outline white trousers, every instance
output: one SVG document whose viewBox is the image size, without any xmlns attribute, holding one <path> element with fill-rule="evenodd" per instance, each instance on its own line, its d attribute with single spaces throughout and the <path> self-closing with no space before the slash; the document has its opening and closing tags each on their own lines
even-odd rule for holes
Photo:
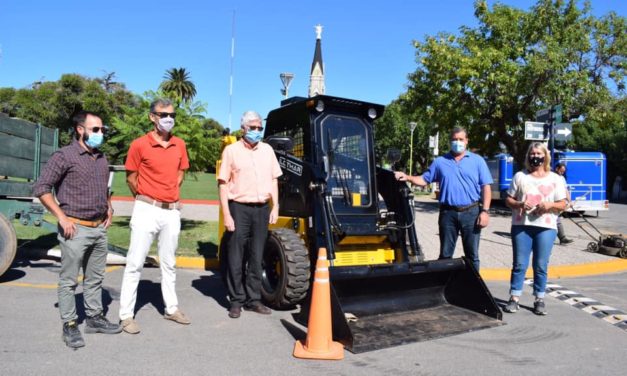
<svg viewBox="0 0 627 376">
<path fill-rule="evenodd" d="M 171 210 L 159 208 L 145 202 L 136 200 L 134 206 L 133 212 L 130 223 L 131 235 L 121 290 L 119 316 L 120 320 L 134 317 L 138 286 L 145 260 L 156 235 L 158 235 L 158 251 L 161 273 L 161 289 L 166 313 L 172 314 L 179 308 L 175 288 L 176 275 L 175 266 L 176 261 L 175 257 L 181 225 L 179 210 Z"/>
</svg>

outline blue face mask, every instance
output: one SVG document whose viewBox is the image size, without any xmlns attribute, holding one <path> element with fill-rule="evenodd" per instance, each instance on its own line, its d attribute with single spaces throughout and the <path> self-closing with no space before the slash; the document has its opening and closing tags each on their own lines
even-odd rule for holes
<svg viewBox="0 0 627 376">
<path fill-rule="evenodd" d="M 463 141 L 455 140 L 453 141 L 451 141 L 451 151 L 454 153 L 459 154 L 463 152 L 464 152 L 466 147 L 464 142 Z"/>
<path fill-rule="evenodd" d="M 255 130 L 248 130 L 244 136 L 246 140 L 253 144 L 257 143 L 262 140 L 262 135 L 261 131 Z"/>
<path fill-rule="evenodd" d="M 97 148 L 102 144 L 103 140 L 103 134 L 101 133 L 93 133 L 87 137 L 84 141 L 87 146 L 93 149 Z"/>
</svg>

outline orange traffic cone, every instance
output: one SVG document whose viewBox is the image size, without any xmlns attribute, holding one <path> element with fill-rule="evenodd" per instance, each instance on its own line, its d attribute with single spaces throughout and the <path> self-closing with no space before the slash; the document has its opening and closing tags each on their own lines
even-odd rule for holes
<svg viewBox="0 0 627 376">
<path fill-rule="evenodd" d="M 329 264 L 325 248 L 320 248 L 319 250 L 314 279 L 310 308 L 308 323 L 308 331 L 305 343 L 298 341 L 295 344 L 293 355 L 298 358 L 312 359 L 339 360 L 344 358 L 343 344 L 332 341 L 331 307 L 329 270 L 328 269 Z"/>
</svg>

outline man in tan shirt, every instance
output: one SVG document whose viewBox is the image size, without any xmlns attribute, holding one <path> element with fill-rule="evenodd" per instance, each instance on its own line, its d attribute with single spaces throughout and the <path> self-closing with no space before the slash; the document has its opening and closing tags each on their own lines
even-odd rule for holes
<svg viewBox="0 0 627 376">
<path fill-rule="evenodd" d="M 268 224 L 275 224 L 278 218 L 278 184 L 277 179 L 282 173 L 272 147 L 261 141 L 263 128 L 261 116 L 253 111 L 246 111 L 241 118 L 241 127 L 244 135 L 241 140 L 226 147 L 222 154 L 218 180 L 221 206 L 226 230 L 230 233 L 227 248 L 228 268 L 226 278 L 230 302 L 229 317 L 240 318 L 241 308 L 263 314 L 270 314 L 271 310 L 261 303 L 261 282 L 262 270 L 261 263 L 268 232 Z M 247 260 L 246 273 L 244 286 L 244 260 Z"/>
</svg>

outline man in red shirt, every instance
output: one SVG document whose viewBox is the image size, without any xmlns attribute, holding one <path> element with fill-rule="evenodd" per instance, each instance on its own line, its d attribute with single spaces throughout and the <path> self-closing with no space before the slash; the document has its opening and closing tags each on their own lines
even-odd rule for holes
<svg viewBox="0 0 627 376">
<path fill-rule="evenodd" d="M 128 185 L 136 199 L 130 223 L 131 237 L 121 291 L 119 317 L 124 331 L 131 334 L 137 334 L 140 330 L 134 316 L 138 285 L 145 260 L 155 236 L 158 236 L 158 252 L 162 277 L 161 287 L 165 308 L 164 318 L 182 324 L 190 324 L 190 321 L 179 308 L 175 288 L 175 255 L 181 226 L 180 217 L 179 188 L 183 182 L 184 171 L 190 168 L 184 140 L 171 135 L 176 115 L 172 102 L 166 99 L 158 99 L 151 103 L 149 117 L 155 128 L 151 132 L 133 141 L 130 147 L 125 165 Z"/>
<path fill-rule="evenodd" d="M 228 256 L 227 285 L 230 301 L 229 318 L 240 318 L 241 307 L 262 314 L 270 314 L 271 310 L 261 304 L 261 280 L 262 270 L 261 263 L 268 232 L 268 224 L 275 224 L 278 218 L 278 184 L 277 179 L 282 173 L 272 147 L 261 141 L 263 128 L 261 116 L 252 110 L 242 115 L 241 126 L 244 135 L 241 140 L 227 146 L 222 153 L 220 169 L 218 173 L 218 179 L 221 209 L 223 213 L 225 228 L 231 234 L 228 244 Z M 244 269 L 244 258 L 248 262 Z"/>
</svg>

